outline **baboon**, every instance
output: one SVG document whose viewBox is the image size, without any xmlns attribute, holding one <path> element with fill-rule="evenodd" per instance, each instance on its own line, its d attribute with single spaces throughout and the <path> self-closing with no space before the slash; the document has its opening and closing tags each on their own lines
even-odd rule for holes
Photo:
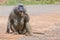
<svg viewBox="0 0 60 40">
<path fill-rule="evenodd" d="M 19 5 L 13 9 L 10 14 L 8 19 L 7 30 L 7 31 L 5 32 L 10 33 L 10 29 L 13 33 L 18 34 L 25 34 L 32 35 L 31 26 L 30 28 L 29 20 L 30 20 L 29 16 L 26 11 L 25 7 L 23 5 Z"/>
</svg>

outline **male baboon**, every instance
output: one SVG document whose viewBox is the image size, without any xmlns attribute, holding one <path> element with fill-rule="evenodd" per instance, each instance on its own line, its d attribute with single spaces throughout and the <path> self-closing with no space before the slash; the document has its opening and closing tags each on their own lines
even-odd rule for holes
<svg viewBox="0 0 60 40">
<path fill-rule="evenodd" d="M 18 34 L 26 34 L 27 32 L 28 35 L 32 35 L 31 26 L 30 28 L 29 20 L 29 16 L 26 12 L 26 10 L 24 6 L 22 5 L 18 5 L 18 6 L 14 8 L 12 12 L 10 13 L 7 26 L 7 33 L 10 33 L 10 30 L 15 33 Z"/>
</svg>

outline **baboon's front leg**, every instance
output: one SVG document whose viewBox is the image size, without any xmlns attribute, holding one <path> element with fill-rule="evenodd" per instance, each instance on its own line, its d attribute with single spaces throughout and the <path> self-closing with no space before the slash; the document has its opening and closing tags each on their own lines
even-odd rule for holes
<svg viewBox="0 0 60 40">
<path fill-rule="evenodd" d="M 32 36 L 33 34 L 32 29 L 29 23 L 27 23 L 25 24 L 26 28 L 27 34 L 28 35 Z"/>
</svg>

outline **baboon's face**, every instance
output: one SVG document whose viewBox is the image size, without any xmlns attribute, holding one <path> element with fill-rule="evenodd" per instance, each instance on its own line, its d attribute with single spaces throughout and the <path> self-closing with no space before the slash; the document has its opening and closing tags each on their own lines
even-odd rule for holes
<svg viewBox="0 0 60 40">
<path fill-rule="evenodd" d="M 23 11 L 19 11 L 19 15 L 22 16 L 24 16 L 24 12 Z"/>
<path fill-rule="evenodd" d="M 15 8 L 14 11 L 16 15 L 23 16 L 25 15 L 26 10 L 23 5 L 17 5 L 19 6 Z"/>
<path fill-rule="evenodd" d="M 24 16 L 25 12 L 24 14 L 25 10 L 23 7 L 19 7 L 18 9 L 18 13 L 20 16 Z"/>
</svg>

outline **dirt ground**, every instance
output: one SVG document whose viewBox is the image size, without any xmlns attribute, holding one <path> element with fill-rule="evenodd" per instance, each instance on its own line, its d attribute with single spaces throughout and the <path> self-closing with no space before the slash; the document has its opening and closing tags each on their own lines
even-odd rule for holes
<svg viewBox="0 0 60 40">
<path fill-rule="evenodd" d="M 37 15 L 30 15 L 30 22 L 32 29 L 33 32 L 38 32 L 43 33 L 45 34 L 35 34 L 35 36 L 39 36 L 40 38 L 40 40 L 60 40 L 60 12 L 52 12 L 50 13 L 43 14 Z M 6 34 L 6 30 L 7 22 L 8 17 L 4 16 L 0 16 L 0 40 L 17 40 L 18 38 L 22 38 L 26 36 L 21 34 L 20 35 L 8 34 Z"/>
</svg>

